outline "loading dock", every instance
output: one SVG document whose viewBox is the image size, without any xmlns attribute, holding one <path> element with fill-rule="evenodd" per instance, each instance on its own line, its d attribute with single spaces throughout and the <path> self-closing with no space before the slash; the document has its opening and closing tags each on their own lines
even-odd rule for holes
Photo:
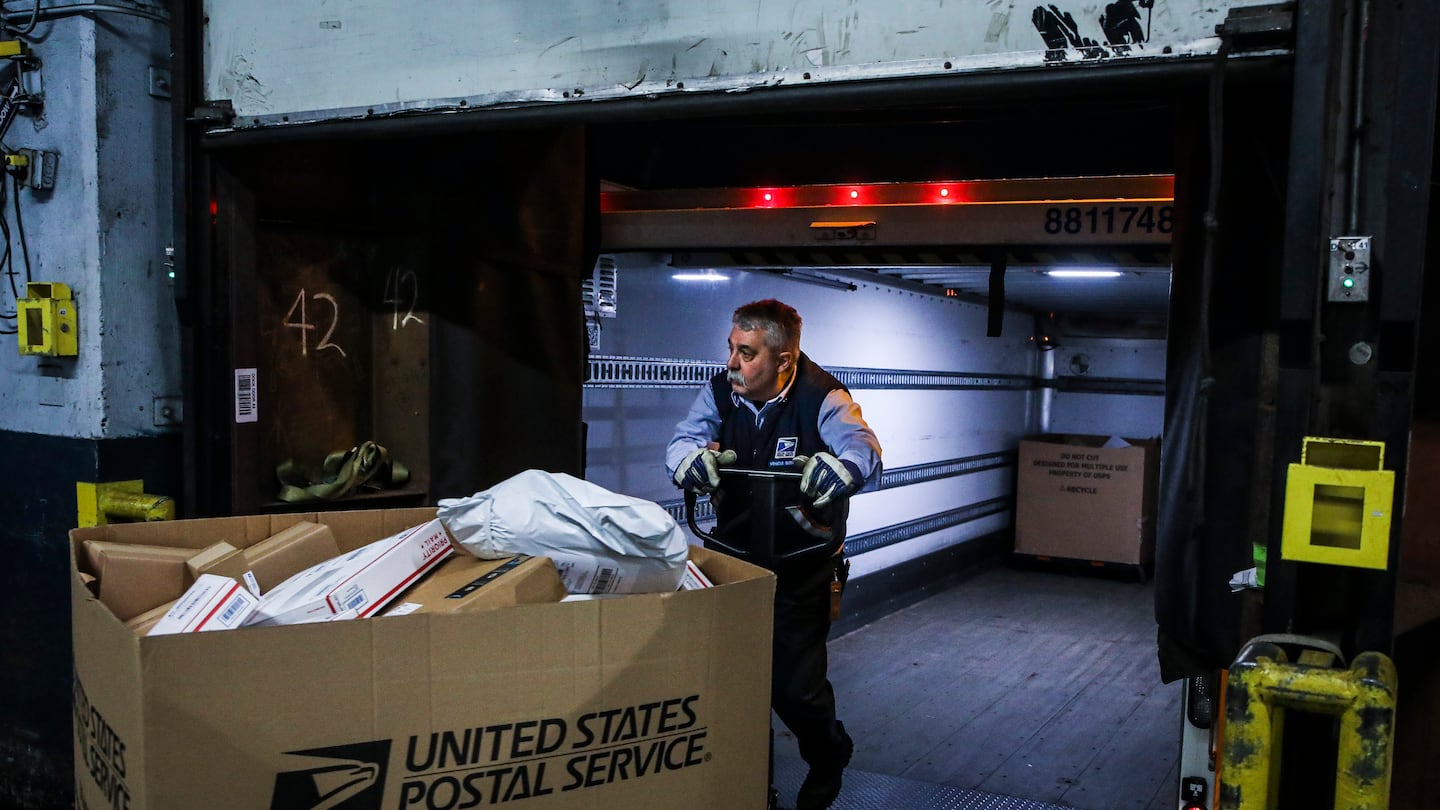
<svg viewBox="0 0 1440 810">
<path fill-rule="evenodd" d="M 602 443 L 581 440 L 585 366 L 622 368 L 618 360 L 587 358 L 574 278 L 596 267 L 601 181 L 638 189 L 693 189 L 992 178 L 1174 174 L 1176 208 L 1165 373 L 1167 446 L 1199 448 L 1161 461 L 1173 498 L 1161 511 L 1155 589 L 1186 598 L 1156 601 L 1167 677 L 1227 662 L 1249 628 L 1335 629 L 1353 649 L 1391 649 L 1399 633 L 1433 623 L 1434 544 L 1397 524 L 1387 573 L 1323 571 L 1279 559 L 1277 482 L 1304 435 L 1342 434 L 1385 442 L 1404 489 L 1430 414 L 1420 287 L 1433 215 L 1425 178 L 1433 178 L 1434 10 L 1335 1 L 1275 9 L 1248 3 L 1174 3 L 1147 17 L 1143 49 L 1133 24 L 1096 29 L 1086 15 L 1036 10 L 1032 23 L 946 24 L 877 56 L 861 25 L 856 49 L 821 46 L 835 61 L 708 73 L 703 43 L 662 41 L 679 73 L 605 74 L 657 42 L 630 49 L 605 41 L 527 52 L 516 88 L 490 81 L 515 49 L 497 46 L 463 67 L 460 91 L 436 92 L 455 72 L 453 51 L 416 44 L 509 29 L 458 2 L 439 3 L 434 16 L 340 21 L 298 5 L 215 3 L 175 10 L 177 176 L 176 292 L 186 336 L 184 447 L 176 464 L 156 464 L 191 515 L 278 509 L 265 472 L 282 450 L 315 453 L 349 431 L 389 429 L 421 477 L 389 498 L 433 499 L 532 462 L 570 471 L 600 464 Z M 292 380 L 324 408 L 291 410 L 279 421 L 235 422 L 236 370 L 271 368 L 284 361 L 330 369 Z M 983 291 L 955 278 L 956 302 L 926 300 L 925 277 L 869 279 L 762 256 L 751 268 L 787 266 L 793 276 L 764 279 L 783 290 L 824 289 L 794 275 L 874 285 L 854 295 L 909 296 L 929 310 L 991 295 L 989 266 Z M 1376 293 L 1370 302 L 1328 302 L 1319 283 L 1330 238 L 1373 235 Z M 900 466 L 906 477 L 944 476 L 956 458 L 975 471 L 938 480 L 1001 478 L 993 445 Z M 287 47 L 295 39 L 359 35 L 390 23 L 410 61 L 380 60 L 363 48 Z M 1269 544 L 1272 558 L 1263 606 L 1231 598 L 1223 583 Z M 685 8 L 701 17 L 654 17 L 654 30 L 666 35 L 687 22 L 712 23 L 716 40 L 748 42 L 723 9 Z M 497 379 L 536 395 L 531 401 L 498 401 L 482 382 Z M 923 21 L 928 6 L 911 2 L 863 17 Z M 1035 331 L 1030 318 L 1001 312 L 1001 340 Z M 1014 65 L 996 56 L 1021 32 L 1038 39 Z M 1144 396 L 1132 382 L 1113 392 L 1056 390 L 1055 397 Z M 965 60 L 933 45 L 941 29 L 965 38 Z M 515 426 L 509 437 L 491 437 L 472 428 L 477 417 Z M 582 18 L 601 31 L 639 27 L 639 18 Z M 14 692 L 55 703 L 55 691 L 20 678 Z M 44 441 L 7 439 L 25 457 L 47 457 Z M 950 517 L 1002 531 L 997 512 Z M 1403 749 L 1423 761 L 1430 744 L 1419 734 Z M 334 95 L 326 76 L 360 77 Z M 936 498 L 967 509 L 994 498 Z M 1121 354 L 1085 351 L 1094 369 Z M 376 391 L 410 391 L 399 407 Z M 1056 376 L 1087 364 L 1067 355 Z M 142 461 L 110 460 L 105 468 L 131 470 Z M 862 233 L 864 225 L 829 229 L 835 237 Z M 353 251 L 344 263 L 325 258 L 338 247 Z M 433 308 L 410 308 L 417 288 Z M 290 382 L 267 392 L 284 403 Z M 896 369 L 882 360 L 853 369 Z M 633 464 L 653 464 L 642 445 Z"/>
</svg>

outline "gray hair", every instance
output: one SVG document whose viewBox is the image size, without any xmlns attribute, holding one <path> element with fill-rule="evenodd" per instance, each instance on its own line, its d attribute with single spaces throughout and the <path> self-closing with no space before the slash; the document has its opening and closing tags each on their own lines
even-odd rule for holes
<svg viewBox="0 0 1440 810">
<path fill-rule="evenodd" d="M 793 351 L 798 355 L 802 322 L 801 317 L 793 307 L 774 299 L 767 299 L 742 305 L 735 310 L 732 317 L 732 324 L 743 331 L 764 331 L 766 344 L 772 351 Z"/>
</svg>

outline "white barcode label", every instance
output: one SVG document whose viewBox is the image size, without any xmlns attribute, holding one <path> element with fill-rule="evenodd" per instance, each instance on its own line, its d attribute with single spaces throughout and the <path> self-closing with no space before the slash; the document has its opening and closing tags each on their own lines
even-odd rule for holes
<svg viewBox="0 0 1440 810">
<path fill-rule="evenodd" d="M 617 583 L 618 568 L 600 568 L 593 583 L 590 593 L 599 594 L 610 593 Z"/>
<path fill-rule="evenodd" d="M 354 587 L 346 594 L 341 597 L 340 603 L 343 610 L 357 610 L 364 605 L 367 600 L 363 589 L 358 587 Z"/>
<path fill-rule="evenodd" d="M 231 625 L 236 614 L 246 606 L 247 602 L 242 598 L 236 598 L 231 601 L 229 606 L 224 609 L 219 618 L 219 622 L 223 625 L 227 626 Z"/>
<path fill-rule="evenodd" d="M 253 368 L 235 369 L 235 423 L 252 423 L 258 421 L 257 369 Z"/>
<path fill-rule="evenodd" d="M 246 570 L 243 575 L 244 583 L 251 593 L 257 597 L 262 595 L 258 580 L 252 570 Z"/>
</svg>

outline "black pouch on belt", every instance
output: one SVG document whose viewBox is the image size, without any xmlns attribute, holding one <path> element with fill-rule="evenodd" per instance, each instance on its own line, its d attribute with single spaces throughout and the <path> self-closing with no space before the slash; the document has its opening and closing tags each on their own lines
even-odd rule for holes
<svg viewBox="0 0 1440 810">
<path fill-rule="evenodd" d="M 830 585 L 830 621 L 838 621 L 840 616 L 843 592 L 849 576 L 850 563 L 848 559 L 842 558 L 835 564 Z"/>
</svg>

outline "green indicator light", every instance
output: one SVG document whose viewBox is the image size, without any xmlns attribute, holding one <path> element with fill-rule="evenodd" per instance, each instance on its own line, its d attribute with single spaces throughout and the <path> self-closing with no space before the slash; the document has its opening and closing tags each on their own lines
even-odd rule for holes
<svg viewBox="0 0 1440 810">
<path fill-rule="evenodd" d="M 171 280 L 175 278 L 175 273 L 173 270 L 168 272 L 168 276 Z"/>
<path fill-rule="evenodd" d="M 1355 283 L 1354 279 L 1350 278 L 1345 278 L 1342 282 L 1342 286 L 1348 289 L 1353 288 Z"/>
</svg>

